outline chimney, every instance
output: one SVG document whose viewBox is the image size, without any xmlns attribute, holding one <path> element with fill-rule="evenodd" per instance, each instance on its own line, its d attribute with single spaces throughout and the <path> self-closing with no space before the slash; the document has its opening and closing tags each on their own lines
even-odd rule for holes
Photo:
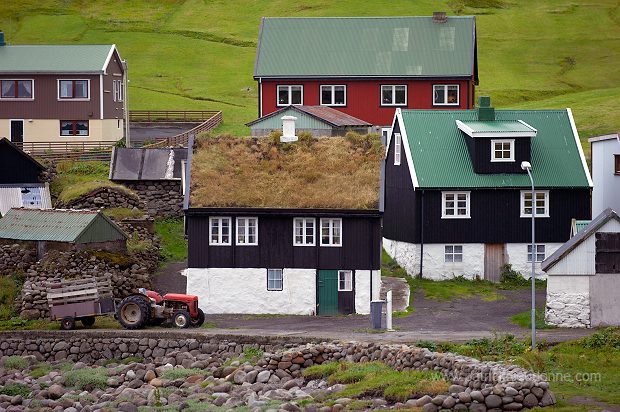
<svg viewBox="0 0 620 412">
<path fill-rule="evenodd" d="M 432 20 L 433 22 L 439 24 L 446 23 L 448 19 L 446 12 L 433 12 Z"/>
<path fill-rule="evenodd" d="M 0 31 L 0 46 L 4 46 L 6 45 L 5 41 L 4 32 Z"/>
<path fill-rule="evenodd" d="M 490 96 L 480 96 L 479 99 L 477 111 L 478 111 L 478 121 L 495 121 L 495 109 L 491 105 Z"/>
<path fill-rule="evenodd" d="M 287 143 L 294 142 L 298 140 L 298 138 L 295 134 L 295 122 L 297 118 L 293 116 L 284 116 L 280 119 L 282 119 L 282 123 L 283 133 L 280 139 L 281 143 Z"/>
</svg>

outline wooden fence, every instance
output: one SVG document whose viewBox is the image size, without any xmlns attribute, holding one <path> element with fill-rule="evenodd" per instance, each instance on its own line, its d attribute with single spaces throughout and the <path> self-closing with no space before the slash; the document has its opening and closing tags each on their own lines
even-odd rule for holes
<svg viewBox="0 0 620 412">
<path fill-rule="evenodd" d="M 132 122 L 203 122 L 207 121 L 216 115 L 222 112 L 214 111 L 187 111 L 167 110 L 163 111 L 159 110 L 129 110 L 129 121 Z"/>
<path fill-rule="evenodd" d="M 190 135 L 196 135 L 196 134 L 209 131 L 217 127 L 222 121 L 222 111 L 214 112 L 211 117 L 199 125 L 187 131 L 171 137 L 166 138 L 152 144 L 143 146 L 147 148 L 161 148 L 175 146 L 187 146 Z"/>
<path fill-rule="evenodd" d="M 109 161 L 111 157 L 112 149 L 116 143 L 115 141 L 89 142 L 33 142 L 15 143 L 23 150 L 30 155 L 43 160 L 48 161 L 74 160 L 75 161 Z"/>
</svg>

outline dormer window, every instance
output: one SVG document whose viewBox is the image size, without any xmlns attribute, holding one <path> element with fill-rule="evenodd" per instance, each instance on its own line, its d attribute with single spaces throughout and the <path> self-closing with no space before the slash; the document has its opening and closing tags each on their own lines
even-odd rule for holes
<svg viewBox="0 0 620 412">
<path fill-rule="evenodd" d="M 515 162 L 515 139 L 503 139 L 501 140 L 491 140 L 491 162 Z"/>
</svg>

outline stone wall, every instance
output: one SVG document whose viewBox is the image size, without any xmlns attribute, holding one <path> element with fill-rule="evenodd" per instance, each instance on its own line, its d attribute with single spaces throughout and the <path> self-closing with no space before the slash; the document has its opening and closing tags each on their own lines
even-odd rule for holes
<svg viewBox="0 0 620 412">
<path fill-rule="evenodd" d="M 181 190 L 181 180 L 170 180 L 168 181 L 150 181 L 128 182 L 123 182 L 123 185 L 127 187 L 139 195 L 140 199 L 147 205 L 145 210 L 150 216 L 165 217 L 178 217 L 183 216 L 183 194 Z"/>
<path fill-rule="evenodd" d="M 5 275 L 10 275 L 17 271 L 26 271 L 29 267 L 35 263 L 37 259 L 35 250 L 27 248 L 19 244 L 14 244 L 10 245 L 4 245 L 0 246 L 0 276 Z"/>
<path fill-rule="evenodd" d="M 128 192 L 121 189 L 110 187 L 104 187 L 97 189 L 69 202 L 65 203 L 59 200 L 56 203 L 55 208 L 87 209 L 92 210 L 115 208 L 127 208 L 131 209 L 136 208 L 144 210 L 145 206 L 144 202 L 134 193 Z"/>
<path fill-rule="evenodd" d="M 559 327 L 576 328 L 591 327 L 590 316 L 590 301 L 588 293 L 555 293 L 548 291 L 546 304 L 545 323 Z"/>
<path fill-rule="evenodd" d="M 161 332 L 150 331 L 134 334 L 124 331 L 94 331 L 90 333 L 77 332 L 70 334 L 55 332 L 15 332 L 0 334 L 0 357 L 16 355 L 33 357 L 41 361 L 69 361 L 105 365 L 108 359 L 123 359 L 136 356 L 153 363 L 156 373 L 158 367 L 208 368 L 214 379 L 229 386 L 225 392 L 235 393 L 237 387 L 248 389 L 254 383 L 264 383 L 254 395 L 247 393 L 235 401 L 240 406 L 270 390 L 263 385 L 292 381 L 287 389 L 298 391 L 299 387 L 310 386 L 310 382 L 301 383 L 303 368 L 332 361 L 366 362 L 381 361 L 397 370 L 412 370 L 435 371 L 452 383 L 447 392 L 434 397 L 414 393 L 404 406 L 421 407 L 424 412 L 435 412 L 442 410 L 490 412 L 511 411 L 555 404 L 555 398 L 545 378 L 518 367 L 492 362 L 485 362 L 455 354 L 432 352 L 426 349 L 403 345 L 383 345 L 371 343 L 311 343 L 298 346 L 281 338 L 277 341 L 266 337 L 222 336 L 207 336 L 196 333 L 184 333 L 176 339 L 162 336 Z M 249 348 L 258 348 L 266 353 L 253 364 L 230 362 Z M 135 381 L 135 388 L 144 387 L 145 381 Z M 292 395 L 275 388 L 272 394 Z M 150 385 L 155 386 L 153 379 L 158 374 L 150 374 Z M 135 373 L 125 381 L 135 379 Z M 222 403 L 231 397 L 226 395 Z M 156 384 L 165 384 L 161 379 Z"/>
</svg>

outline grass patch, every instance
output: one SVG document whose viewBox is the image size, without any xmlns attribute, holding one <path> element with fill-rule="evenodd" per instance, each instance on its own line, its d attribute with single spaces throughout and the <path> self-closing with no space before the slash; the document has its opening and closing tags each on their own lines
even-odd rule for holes
<svg viewBox="0 0 620 412">
<path fill-rule="evenodd" d="M 511 322 L 521 327 L 531 329 L 531 311 L 527 311 L 511 316 Z M 541 309 L 536 309 L 535 316 L 536 329 L 552 329 L 556 326 L 545 324 L 545 308 Z"/>
<path fill-rule="evenodd" d="M 163 372 L 162 377 L 165 379 L 173 380 L 182 378 L 186 378 L 190 376 L 198 375 L 205 376 L 210 375 L 210 372 L 203 369 L 193 368 L 174 368 L 172 369 L 168 369 Z"/>
<path fill-rule="evenodd" d="M 20 395 L 24 398 L 28 398 L 32 392 L 29 386 L 25 384 L 19 383 L 12 383 L 5 386 L 0 386 L 0 395 L 15 396 Z"/>
<path fill-rule="evenodd" d="M 103 365 L 106 366 L 113 364 L 128 365 L 132 363 L 140 363 L 144 362 L 144 358 L 133 356 L 132 356 L 122 359 L 109 359 L 105 361 Z"/>
<path fill-rule="evenodd" d="M 17 315 L 15 308 L 15 300 L 20 294 L 24 278 L 22 273 L 15 273 L 10 276 L 0 276 L 0 322 L 9 320 Z"/>
<path fill-rule="evenodd" d="M 30 371 L 30 376 L 37 379 L 42 377 L 50 373 L 53 369 L 53 367 L 48 363 L 43 362 L 38 364 Z"/>
<path fill-rule="evenodd" d="M 107 388 L 107 371 L 103 368 L 84 368 L 82 369 L 72 370 L 65 373 L 65 386 L 73 387 L 79 390 L 92 390 L 96 388 L 103 390 Z"/>
<path fill-rule="evenodd" d="M 52 321 L 48 319 L 27 320 L 19 317 L 15 317 L 7 320 L 0 321 L 0 331 L 9 330 L 59 330 L 60 326 L 58 321 Z M 98 329 L 120 329 L 121 327 L 119 323 L 111 316 L 98 316 L 94 327 Z M 78 322 L 76 324 L 76 330 L 84 329 L 82 323 Z"/>
<path fill-rule="evenodd" d="M 244 357 L 249 360 L 257 360 L 263 356 L 264 355 L 264 351 L 258 348 L 254 347 L 246 347 L 243 352 Z"/>
<path fill-rule="evenodd" d="M 4 360 L 3 366 L 7 369 L 12 369 L 21 370 L 25 369 L 28 365 L 28 363 L 25 359 L 20 356 L 10 356 Z"/>
<path fill-rule="evenodd" d="M 102 161 L 79 162 L 69 161 L 62 161 L 56 164 L 57 177 L 50 183 L 50 190 L 53 197 L 58 198 L 65 189 L 71 186 L 78 185 L 86 182 L 97 181 L 107 181 L 109 174 L 109 163 Z"/>
<path fill-rule="evenodd" d="M 140 209 L 122 208 L 111 208 L 107 209 L 104 209 L 103 212 L 105 215 L 117 221 L 120 221 L 126 219 L 136 219 L 144 216 L 144 212 Z"/>
<path fill-rule="evenodd" d="M 88 180 L 90 181 L 85 181 L 71 185 L 66 186 L 59 195 L 58 199 L 62 201 L 65 205 L 95 190 L 103 188 L 111 188 L 123 193 L 131 197 L 136 197 L 135 193 L 126 187 L 107 180 Z"/>
<path fill-rule="evenodd" d="M 164 218 L 164 219 L 155 219 L 155 233 L 161 239 L 160 246 L 160 260 L 164 262 L 177 261 L 183 261 L 187 259 L 187 252 L 188 244 L 184 232 L 184 223 L 182 218 Z"/>
<path fill-rule="evenodd" d="M 303 371 L 303 376 L 309 379 L 319 379 L 326 378 L 337 372 L 340 368 L 340 364 L 336 362 L 329 362 L 319 365 L 314 365 L 307 368 Z"/>
</svg>

